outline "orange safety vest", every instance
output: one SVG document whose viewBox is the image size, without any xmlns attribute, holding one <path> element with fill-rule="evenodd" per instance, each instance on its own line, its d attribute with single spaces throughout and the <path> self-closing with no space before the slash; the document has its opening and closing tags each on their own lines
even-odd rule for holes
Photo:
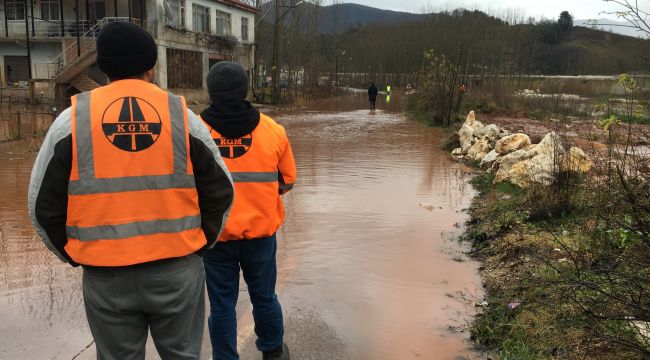
<svg viewBox="0 0 650 360">
<path fill-rule="evenodd" d="M 72 97 L 71 127 L 72 131 L 72 166 L 68 190 L 68 207 L 66 228 L 68 240 L 65 250 L 75 262 L 85 265 L 102 266 L 125 266 L 163 259 L 184 256 L 195 252 L 206 245 L 206 239 L 201 228 L 201 218 L 189 150 L 187 109 L 184 99 L 164 91 L 154 85 L 141 80 L 122 80 Z"/>
<path fill-rule="evenodd" d="M 284 217 L 284 207 L 280 194 L 291 189 L 296 178 L 296 167 L 291 148 L 286 135 L 284 128 L 269 117 L 260 113 L 260 120 L 258 126 L 249 134 L 240 138 L 232 139 L 222 137 L 216 130 L 206 123 L 212 137 L 219 148 L 223 159 L 234 180 L 235 193 L 232 210 L 218 241 L 254 239 L 273 235 L 283 223 Z"/>
</svg>

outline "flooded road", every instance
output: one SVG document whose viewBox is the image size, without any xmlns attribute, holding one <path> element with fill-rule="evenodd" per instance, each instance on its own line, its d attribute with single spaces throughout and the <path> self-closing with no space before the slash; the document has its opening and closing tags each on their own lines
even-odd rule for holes
<svg viewBox="0 0 650 360">
<path fill-rule="evenodd" d="M 365 110 L 366 100 L 361 95 L 333 103 L 329 102 L 283 114 L 271 114 L 287 128 L 297 162 L 299 179 L 293 191 L 285 196 L 286 223 L 278 234 L 278 294 L 284 310 L 286 327 L 285 339 L 290 346 L 293 359 L 455 359 L 474 358 L 468 349 L 467 332 L 458 332 L 470 319 L 474 306 L 460 297 L 482 297 L 477 265 L 463 254 L 465 247 L 455 241 L 467 216 L 461 210 L 469 206 L 474 191 L 466 184 L 466 170 L 437 147 L 442 132 L 413 122 L 400 113 L 397 98 L 389 105 L 380 102 L 376 114 Z M 27 184 L 35 155 L 21 150 L 26 145 L 0 144 L 0 324 L 0 359 L 89 359 L 94 357 L 94 350 L 84 315 L 79 270 L 63 265 L 45 249 L 30 227 L 26 207 Z M 254 333 L 247 292 L 243 286 L 238 307 L 241 359 L 256 359 L 261 356 L 254 349 Z M 204 340 L 207 355 L 210 345 Z M 149 341 L 150 354 L 155 353 Z"/>
</svg>

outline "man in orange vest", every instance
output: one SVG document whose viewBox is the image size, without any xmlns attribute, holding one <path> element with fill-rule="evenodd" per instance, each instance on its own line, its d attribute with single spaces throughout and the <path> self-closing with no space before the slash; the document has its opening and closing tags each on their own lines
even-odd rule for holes
<svg viewBox="0 0 650 360">
<path fill-rule="evenodd" d="M 103 27 L 97 39 L 97 62 L 110 81 L 108 85 L 74 96 L 71 107 L 62 112 L 50 128 L 34 165 L 29 190 L 29 211 L 34 227 L 48 248 L 62 260 L 83 269 L 83 291 L 86 314 L 96 347 L 98 359 L 143 359 L 148 330 L 162 359 L 199 359 L 204 323 L 204 269 L 201 255 L 215 243 L 230 210 L 234 190 L 231 177 L 209 133 L 194 113 L 187 109 L 184 99 L 162 90 L 151 83 L 158 50 L 152 37 L 139 26 L 129 23 L 110 23 Z"/>
<path fill-rule="evenodd" d="M 284 210 L 281 196 L 292 188 L 296 178 L 296 167 L 291 148 L 284 128 L 269 117 L 260 113 L 245 99 L 248 91 L 248 77 L 242 66 L 231 62 L 220 62 L 212 67 L 207 78 L 211 105 L 200 114 L 218 147 L 235 183 L 236 194 L 232 212 L 215 248 L 207 251 L 204 259 L 208 292 L 211 308 L 209 327 L 213 351 L 213 359 L 239 359 L 237 351 L 237 327 L 235 310 L 239 291 L 239 271 L 241 267 L 253 307 L 257 347 L 263 354 L 263 359 L 289 359 L 289 351 L 283 340 L 284 329 L 282 311 L 275 292 L 276 276 L 276 232 L 284 221 Z"/>
</svg>

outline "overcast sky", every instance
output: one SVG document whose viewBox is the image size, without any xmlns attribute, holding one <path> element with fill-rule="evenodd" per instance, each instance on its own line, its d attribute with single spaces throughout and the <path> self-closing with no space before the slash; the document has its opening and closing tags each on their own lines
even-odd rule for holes
<svg viewBox="0 0 650 360">
<path fill-rule="evenodd" d="M 617 19 L 614 15 L 598 14 L 604 11 L 616 11 L 622 8 L 602 0 L 463 0 L 459 1 L 441 0 L 343 0 L 343 2 L 356 3 L 378 8 L 418 13 L 428 8 L 433 11 L 438 11 L 442 9 L 452 9 L 462 7 L 471 9 L 476 8 L 484 10 L 515 9 L 523 12 L 527 16 L 553 18 L 558 17 L 560 12 L 566 10 L 573 14 L 575 19 L 587 19 L 604 18 Z M 650 1 L 642 0 L 638 2 L 644 5 L 645 10 L 650 9 Z"/>
</svg>

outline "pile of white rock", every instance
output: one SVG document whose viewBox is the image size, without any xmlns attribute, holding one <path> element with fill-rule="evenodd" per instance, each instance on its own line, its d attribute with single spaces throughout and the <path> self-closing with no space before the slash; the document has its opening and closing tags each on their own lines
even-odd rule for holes
<svg viewBox="0 0 650 360">
<path fill-rule="evenodd" d="M 538 144 L 532 144 L 528 135 L 521 133 L 512 133 L 493 124 L 485 126 L 475 118 L 475 113 L 471 111 L 458 134 L 461 147 L 454 149 L 451 154 L 454 159 L 478 162 L 482 168 L 495 173 L 494 183 L 508 181 L 523 188 L 527 187 L 534 183 L 538 183 L 548 185 L 552 183 L 556 175 L 561 172 L 577 172 L 586 173 L 591 169 L 592 163 L 583 150 L 577 147 L 570 147 L 567 151 L 563 145 L 561 138 L 554 132 L 547 133 Z"/>
</svg>

